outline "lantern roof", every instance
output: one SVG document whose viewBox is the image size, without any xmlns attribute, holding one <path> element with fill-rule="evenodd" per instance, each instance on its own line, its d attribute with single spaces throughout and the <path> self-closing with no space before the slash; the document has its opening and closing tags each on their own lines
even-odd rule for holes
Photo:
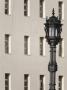
<svg viewBox="0 0 67 90">
<path fill-rule="evenodd" d="M 53 7 L 52 14 L 52 15 L 48 20 L 46 17 L 46 21 L 45 25 L 59 25 L 60 24 L 61 26 L 61 22 L 58 18 L 58 17 L 55 16 L 55 12 Z"/>
</svg>

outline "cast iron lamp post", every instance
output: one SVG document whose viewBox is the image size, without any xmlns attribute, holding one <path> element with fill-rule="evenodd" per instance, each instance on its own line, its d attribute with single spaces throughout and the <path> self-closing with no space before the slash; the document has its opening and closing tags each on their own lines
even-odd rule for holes
<svg viewBox="0 0 67 90">
<path fill-rule="evenodd" d="M 62 26 L 61 21 L 58 19 L 59 18 L 54 15 L 55 13 L 54 14 L 54 9 L 53 7 L 52 16 L 48 19 L 46 19 L 45 27 L 46 37 L 45 37 L 47 41 L 50 46 L 50 60 L 48 66 L 48 70 L 50 73 L 50 82 L 49 86 L 50 86 L 49 90 L 55 90 L 56 80 L 56 74 L 57 68 L 56 55 L 56 45 L 62 40 L 61 36 Z"/>
</svg>

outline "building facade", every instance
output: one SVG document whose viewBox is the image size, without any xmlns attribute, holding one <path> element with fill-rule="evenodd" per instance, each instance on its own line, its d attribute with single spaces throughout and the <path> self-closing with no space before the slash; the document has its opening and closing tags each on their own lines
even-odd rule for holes
<svg viewBox="0 0 67 90">
<path fill-rule="evenodd" d="M 66 78 L 67 80 L 66 73 L 66 53 L 64 55 L 64 41 L 65 43 L 65 47 L 67 42 L 66 37 L 67 37 L 66 34 L 67 33 L 66 28 L 66 24 L 67 20 L 66 15 L 67 6 L 66 5 L 67 1 L 61 0 L 22 0 L 0 0 L 0 90 L 48 90 L 49 88 L 49 78 L 48 65 L 50 58 L 50 48 L 45 39 L 45 33 L 44 28 L 45 28 L 44 24 L 46 21 L 46 16 L 49 17 L 52 15 L 52 10 L 54 7 L 55 11 L 55 15 L 58 16 L 59 19 L 61 19 L 63 25 L 62 30 L 62 40 L 57 46 L 56 54 L 56 58 L 58 65 L 58 70 L 56 76 L 56 90 L 66 90 L 66 86 L 67 88 L 66 84 L 64 89 L 64 77 L 65 79 L 65 85 L 66 83 Z M 66 52 L 66 48 L 65 51 Z M 64 72 L 65 70 L 65 74 Z"/>
</svg>

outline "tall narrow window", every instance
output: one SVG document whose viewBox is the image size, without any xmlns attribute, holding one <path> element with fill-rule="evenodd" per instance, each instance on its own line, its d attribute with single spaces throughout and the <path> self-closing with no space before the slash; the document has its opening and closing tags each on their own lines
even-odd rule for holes
<svg viewBox="0 0 67 90">
<path fill-rule="evenodd" d="M 59 78 L 59 90 L 64 90 L 64 77 L 63 76 L 59 76 L 58 80 Z"/>
<path fill-rule="evenodd" d="M 28 74 L 24 74 L 24 90 L 30 90 L 30 78 Z"/>
<path fill-rule="evenodd" d="M 30 37 L 28 36 L 24 36 L 24 54 L 29 55 L 30 55 Z"/>
<path fill-rule="evenodd" d="M 5 0 L 5 13 L 6 15 L 10 15 L 11 13 L 11 0 Z"/>
<path fill-rule="evenodd" d="M 40 75 L 40 90 L 45 90 L 45 79 L 44 75 Z"/>
<path fill-rule="evenodd" d="M 59 55 L 60 57 L 64 57 L 64 40 L 61 40 L 59 43 Z"/>
<path fill-rule="evenodd" d="M 9 34 L 5 34 L 5 52 L 6 54 L 10 54 L 11 52 L 11 36 Z"/>
<path fill-rule="evenodd" d="M 45 56 L 45 38 L 44 37 L 40 37 L 40 55 Z"/>
<path fill-rule="evenodd" d="M 5 90 L 11 90 L 11 75 L 9 73 L 5 73 Z"/>
<path fill-rule="evenodd" d="M 58 5 L 59 9 L 59 18 L 60 20 L 64 20 L 64 5 L 63 1 L 59 1 Z"/>
<path fill-rule="evenodd" d="M 30 0 L 24 0 L 24 16 L 30 16 Z"/>
<path fill-rule="evenodd" d="M 40 0 L 40 16 L 41 18 L 45 18 L 45 0 Z"/>
</svg>

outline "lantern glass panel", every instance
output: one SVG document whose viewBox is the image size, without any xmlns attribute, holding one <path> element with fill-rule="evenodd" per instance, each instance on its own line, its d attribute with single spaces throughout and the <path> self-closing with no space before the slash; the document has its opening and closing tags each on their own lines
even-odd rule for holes
<svg viewBox="0 0 67 90">
<path fill-rule="evenodd" d="M 49 30 L 49 37 L 54 37 L 55 35 L 55 28 L 54 27 L 50 27 Z"/>
<path fill-rule="evenodd" d="M 57 29 L 56 28 L 55 33 L 56 38 L 58 34 Z"/>
</svg>

